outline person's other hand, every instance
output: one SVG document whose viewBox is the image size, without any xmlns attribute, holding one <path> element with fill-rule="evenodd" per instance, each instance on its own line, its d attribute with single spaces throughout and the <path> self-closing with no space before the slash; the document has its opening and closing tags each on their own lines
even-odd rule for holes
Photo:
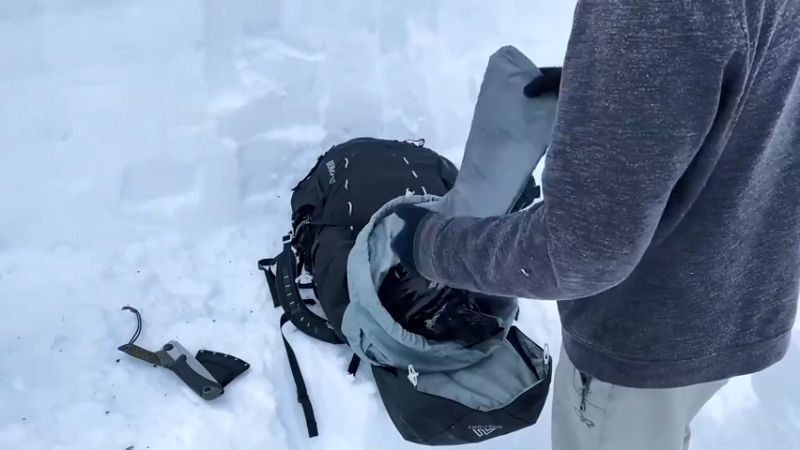
<svg viewBox="0 0 800 450">
<path fill-rule="evenodd" d="M 413 274 L 418 274 L 414 258 L 414 241 L 417 230 L 423 218 L 432 212 L 428 209 L 409 204 L 399 206 L 393 213 L 402 222 L 402 226 L 396 234 L 392 237 L 390 246 L 392 250 L 397 256 L 404 267 L 407 271 Z"/>
<path fill-rule="evenodd" d="M 545 94 L 554 94 L 558 95 L 560 87 L 562 71 L 562 67 L 547 67 L 545 68 L 540 68 L 541 75 L 540 75 L 529 82 L 524 88 L 524 95 L 529 98 L 536 98 Z"/>
</svg>

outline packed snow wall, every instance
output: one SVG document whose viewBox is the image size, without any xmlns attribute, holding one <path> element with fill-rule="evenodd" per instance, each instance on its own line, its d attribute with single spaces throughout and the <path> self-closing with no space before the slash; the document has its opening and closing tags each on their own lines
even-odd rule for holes
<svg viewBox="0 0 800 450">
<path fill-rule="evenodd" d="M 272 0 L 223 2 L 214 0 L 7 0 L 0 3 L 0 137 L 4 146 L 0 161 L 0 246 L 131 240 L 165 231 L 206 232 L 286 208 L 284 200 L 273 195 L 292 186 L 295 171 L 305 169 L 325 147 L 350 137 L 364 135 L 398 138 L 423 138 L 435 149 L 456 157 L 465 140 L 477 88 L 488 55 L 502 44 L 514 43 L 542 64 L 558 64 L 565 48 L 570 18 L 566 4 L 550 15 L 536 11 L 553 7 L 542 1 L 505 1 L 489 5 L 482 1 L 435 2 L 420 0 L 404 2 L 366 0 L 332 3 L 304 0 Z"/>
</svg>

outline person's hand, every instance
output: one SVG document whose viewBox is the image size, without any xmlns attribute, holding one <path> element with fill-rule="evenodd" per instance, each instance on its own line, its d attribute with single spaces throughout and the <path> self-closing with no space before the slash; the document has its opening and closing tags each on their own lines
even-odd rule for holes
<svg viewBox="0 0 800 450">
<path fill-rule="evenodd" d="M 540 68 L 541 75 L 540 75 L 529 82 L 524 88 L 523 94 L 529 98 L 536 98 L 546 94 L 554 94 L 558 95 L 560 87 L 562 71 L 562 67 L 547 67 L 545 68 Z"/>
<path fill-rule="evenodd" d="M 417 230 L 423 218 L 432 212 L 428 209 L 409 204 L 399 206 L 393 213 L 399 219 L 402 225 L 398 224 L 399 231 L 392 237 L 390 246 L 392 250 L 397 256 L 404 267 L 407 271 L 413 274 L 418 274 L 414 258 L 414 241 Z"/>
</svg>

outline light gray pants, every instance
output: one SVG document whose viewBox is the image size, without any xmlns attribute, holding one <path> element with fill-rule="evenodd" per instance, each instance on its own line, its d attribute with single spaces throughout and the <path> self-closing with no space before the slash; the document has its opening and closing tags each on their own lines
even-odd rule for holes
<svg viewBox="0 0 800 450">
<path fill-rule="evenodd" d="M 583 376 L 573 365 L 562 348 L 560 359 L 554 377 L 552 428 L 552 450 L 688 450 L 690 436 L 689 424 L 705 403 L 722 387 L 726 384 L 727 380 L 671 389 L 636 389 L 613 385 Z"/>
</svg>

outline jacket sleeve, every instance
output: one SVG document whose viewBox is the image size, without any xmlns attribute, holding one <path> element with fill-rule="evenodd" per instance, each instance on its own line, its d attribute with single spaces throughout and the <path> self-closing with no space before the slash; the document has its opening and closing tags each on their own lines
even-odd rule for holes
<svg viewBox="0 0 800 450">
<path fill-rule="evenodd" d="M 499 217 L 449 219 L 439 215 L 427 216 L 417 230 L 414 248 L 415 261 L 422 276 L 448 285 L 489 294 L 556 300 L 580 298 L 602 292 L 624 281 L 637 265 L 652 240 L 673 189 L 710 133 L 720 104 L 726 67 L 740 41 L 738 20 L 718 2 L 618 0 L 578 0 L 564 65 L 557 116 L 542 178 L 544 201 L 525 211 Z"/>
</svg>

